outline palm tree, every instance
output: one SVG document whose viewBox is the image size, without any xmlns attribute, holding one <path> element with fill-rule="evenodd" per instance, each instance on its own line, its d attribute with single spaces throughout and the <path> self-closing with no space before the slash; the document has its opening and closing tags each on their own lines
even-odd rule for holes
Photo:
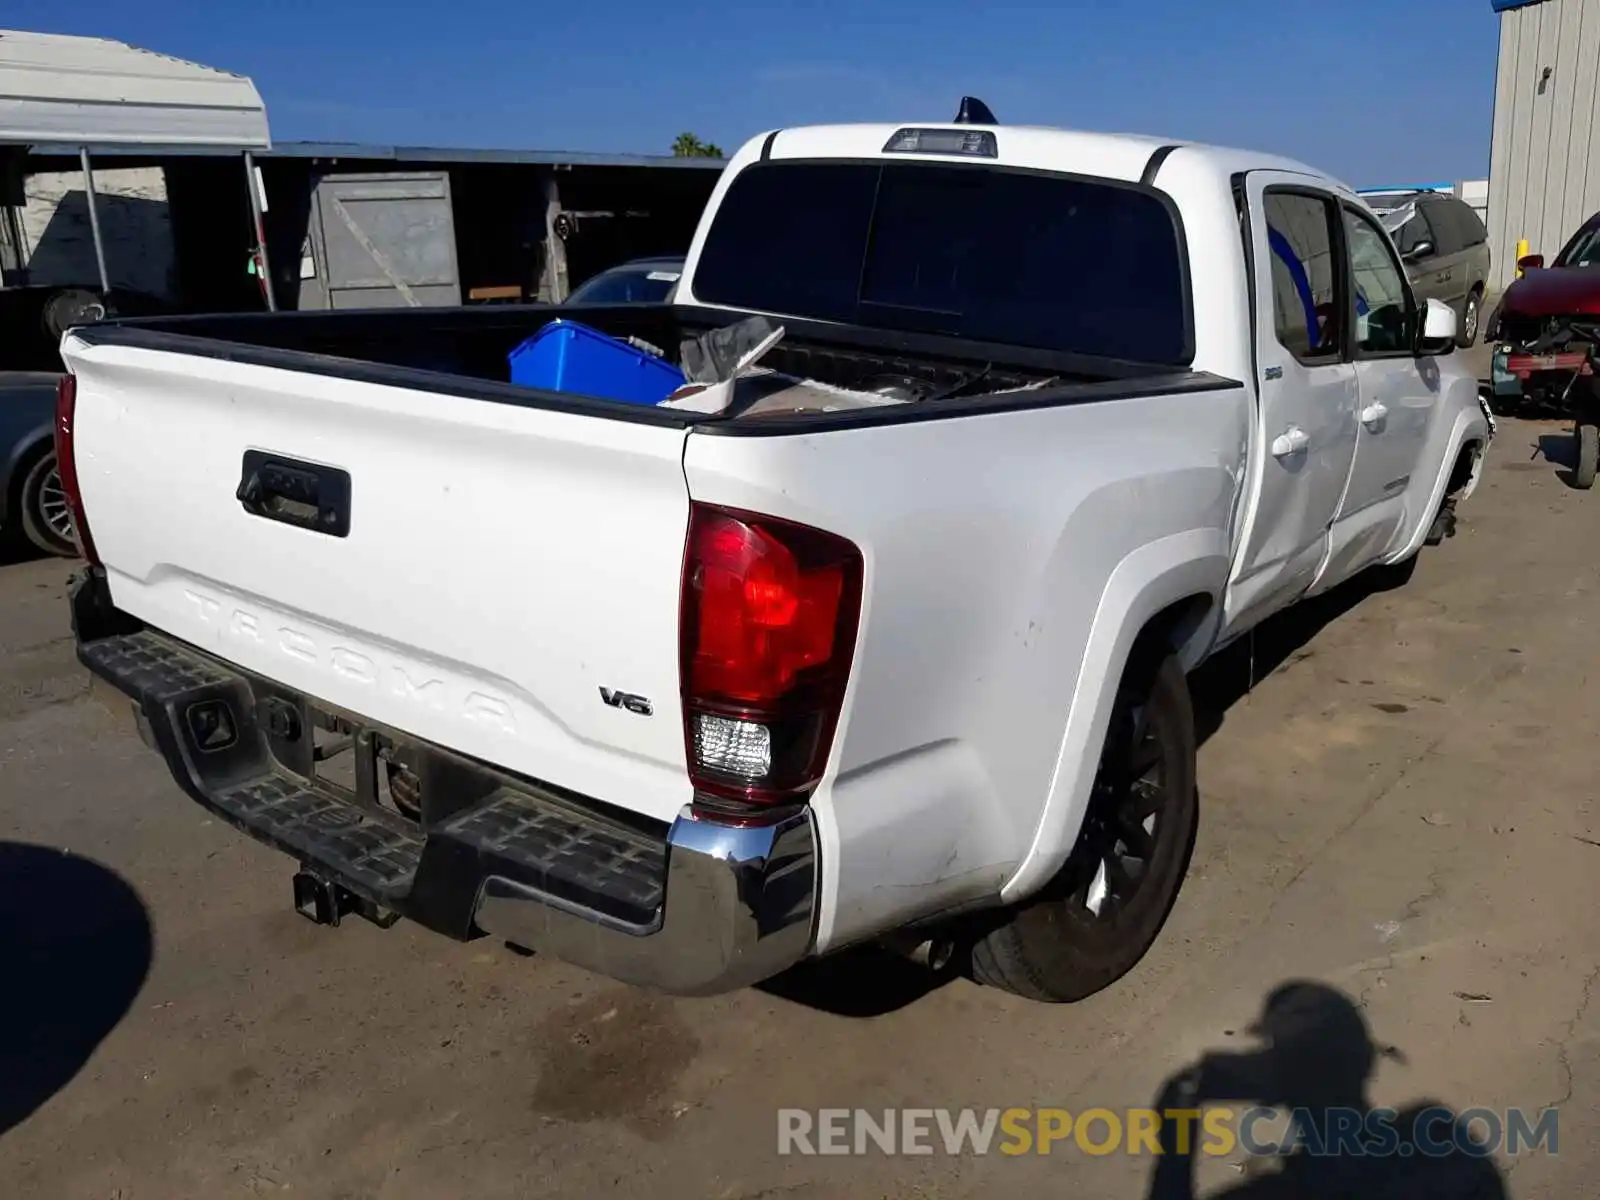
<svg viewBox="0 0 1600 1200">
<path fill-rule="evenodd" d="M 673 155 L 679 157 L 725 158 L 725 153 L 721 148 L 713 143 L 702 142 L 696 135 L 690 132 L 683 132 L 675 139 L 673 145 Z"/>
</svg>

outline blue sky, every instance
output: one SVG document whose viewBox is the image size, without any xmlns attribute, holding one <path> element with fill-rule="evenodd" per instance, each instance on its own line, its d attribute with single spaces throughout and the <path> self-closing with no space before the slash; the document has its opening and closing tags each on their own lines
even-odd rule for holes
<svg viewBox="0 0 1600 1200">
<path fill-rule="evenodd" d="M 984 97 L 1002 121 L 1135 131 L 1243 145 L 1297 156 L 1360 186 L 1486 176 L 1498 27 L 1488 0 L 1146 0 L 1058 0 L 1054 5 L 962 4 L 954 0 L 762 5 L 656 0 L 318 0 L 5 0 L 0 21 L 15 28 L 106 36 L 251 75 L 264 93 L 275 139 L 665 153 L 676 134 L 688 129 L 729 149 L 765 128 L 822 121 L 949 118 L 963 92 Z"/>
</svg>

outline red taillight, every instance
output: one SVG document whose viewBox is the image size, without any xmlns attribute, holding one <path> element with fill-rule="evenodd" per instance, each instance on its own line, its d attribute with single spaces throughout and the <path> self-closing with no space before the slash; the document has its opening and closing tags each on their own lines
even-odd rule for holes
<svg viewBox="0 0 1600 1200">
<path fill-rule="evenodd" d="M 76 467 L 74 435 L 76 380 L 72 374 L 64 374 L 58 384 L 55 416 L 54 437 L 58 473 L 73 525 L 73 530 L 80 552 L 90 565 L 100 565 L 84 511 Z"/>
<path fill-rule="evenodd" d="M 862 560 L 858 548 L 841 537 L 785 521 L 697 504 L 691 508 L 681 610 L 681 670 L 686 740 L 691 776 L 698 794 L 742 803 L 769 805 L 805 799 L 825 768 L 850 669 L 861 602 Z"/>
</svg>

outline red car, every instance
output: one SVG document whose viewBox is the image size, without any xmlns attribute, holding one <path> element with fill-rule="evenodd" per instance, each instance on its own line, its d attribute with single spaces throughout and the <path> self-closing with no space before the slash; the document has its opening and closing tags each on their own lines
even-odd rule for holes
<svg viewBox="0 0 1600 1200">
<path fill-rule="evenodd" d="M 1499 342 L 1506 372 L 1521 381 L 1523 397 L 1530 402 L 1553 404 L 1574 417 L 1578 451 L 1572 477 L 1576 487 L 1592 487 L 1600 461 L 1600 382 L 1595 367 L 1600 358 L 1600 214 L 1596 213 L 1573 236 L 1547 267 L 1541 255 L 1527 255 L 1517 264 L 1524 274 L 1506 290 L 1487 327 L 1488 337 Z"/>
</svg>

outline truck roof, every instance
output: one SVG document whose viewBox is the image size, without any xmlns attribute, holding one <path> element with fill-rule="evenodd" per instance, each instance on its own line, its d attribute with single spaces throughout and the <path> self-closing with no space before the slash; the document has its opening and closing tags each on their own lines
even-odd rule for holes
<svg viewBox="0 0 1600 1200">
<path fill-rule="evenodd" d="M 1039 170 L 1064 171 L 1132 182 L 1142 180 L 1156 153 L 1181 154 L 1225 179 L 1244 170 L 1276 170 L 1315 177 L 1355 196 L 1354 190 L 1312 167 L 1287 157 L 1150 135 L 1093 132 L 1040 126 L 959 124 L 945 121 L 802 126 L 770 131 L 750 139 L 729 164 L 739 167 L 757 159 L 853 158 L 916 158 L 948 162 L 953 155 L 885 153 L 885 145 L 901 129 L 988 131 L 995 135 L 997 154 L 989 160 L 999 165 Z"/>
</svg>

